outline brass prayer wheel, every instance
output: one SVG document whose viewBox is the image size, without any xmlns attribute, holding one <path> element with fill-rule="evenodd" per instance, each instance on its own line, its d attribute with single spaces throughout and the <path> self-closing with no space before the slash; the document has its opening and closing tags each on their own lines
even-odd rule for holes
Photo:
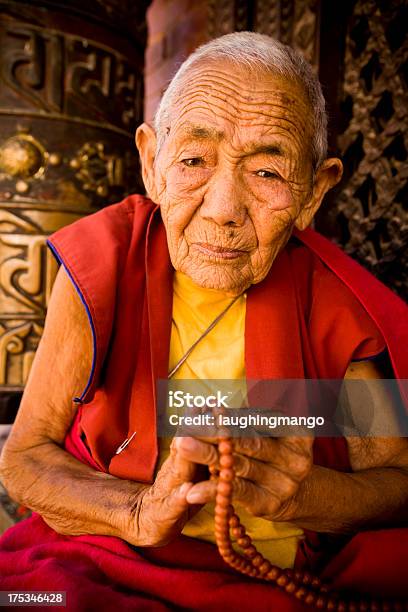
<svg viewBox="0 0 408 612">
<path fill-rule="evenodd" d="M 106 1 L 26 1 L 0 1 L 0 368 L 0 423 L 12 422 L 42 332 L 46 308 L 58 266 L 44 244 L 48 235 L 61 227 L 120 199 L 130 192 L 142 190 L 134 139 L 135 126 L 143 119 L 143 58 L 145 42 L 145 10 L 148 2 Z"/>
</svg>

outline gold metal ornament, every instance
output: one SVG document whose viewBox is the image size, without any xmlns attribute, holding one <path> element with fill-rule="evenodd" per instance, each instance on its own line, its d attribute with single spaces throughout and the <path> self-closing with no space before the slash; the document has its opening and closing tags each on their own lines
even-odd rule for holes
<svg viewBox="0 0 408 612">
<path fill-rule="evenodd" d="M 44 174 L 45 168 L 47 162 L 48 154 L 40 142 L 30 135 L 21 133 L 7 139 L 0 147 L 0 171 L 11 177 L 20 178 L 38 178 Z"/>
<path fill-rule="evenodd" d="M 75 177 L 82 183 L 83 190 L 91 191 L 102 197 L 106 197 L 111 186 L 123 186 L 124 182 L 124 164 L 122 158 L 112 155 L 108 155 L 105 150 L 105 145 L 101 142 L 86 142 L 70 162 L 70 167 L 76 171 Z"/>
</svg>

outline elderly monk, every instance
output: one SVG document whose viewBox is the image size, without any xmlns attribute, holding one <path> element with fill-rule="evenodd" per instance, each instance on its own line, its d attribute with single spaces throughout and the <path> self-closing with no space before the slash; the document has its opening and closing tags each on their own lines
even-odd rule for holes
<svg viewBox="0 0 408 612">
<path fill-rule="evenodd" d="M 224 564 L 214 545 L 214 483 L 206 468 L 219 462 L 215 440 L 178 436 L 170 446 L 156 440 L 156 382 L 182 361 L 175 377 L 194 379 L 227 379 L 381 378 L 378 354 L 393 364 L 396 376 L 406 377 L 403 360 L 406 308 L 396 297 L 331 244 L 308 228 L 326 192 L 340 180 L 343 166 L 337 158 L 326 159 L 326 121 L 321 88 L 306 62 L 288 47 L 257 33 L 234 33 L 205 44 L 182 65 L 164 95 L 153 127 L 144 123 L 135 134 L 148 198 L 135 195 L 57 232 L 48 243 L 61 264 L 50 302 L 46 324 L 14 428 L 3 453 L 1 476 L 12 497 L 35 511 L 32 517 L 7 531 L 0 543 L 0 585 L 3 590 L 66 590 L 69 609 L 211 609 L 304 610 L 305 604 L 269 584 L 242 576 Z M 333 438 L 288 437 L 235 439 L 234 503 L 258 548 L 277 566 L 319 570 L 335 587 L 382 597 L 404 597 L 406 590 L 402 574 L 407 554 L 408 451 L 404 438 Z M 222 311 L 224 315 L 209 333 L 204 333 Z M 186 359 L 182 358 L 199 337 L 201 341 Z M 389 409 L 383 397 L 378 409 Z"/>
</svg>

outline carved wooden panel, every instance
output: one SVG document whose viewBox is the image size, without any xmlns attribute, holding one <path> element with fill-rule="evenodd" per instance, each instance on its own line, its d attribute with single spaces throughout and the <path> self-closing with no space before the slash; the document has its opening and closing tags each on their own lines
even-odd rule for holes
<svg viewBox="0 0 408 612">
<path fill-rule="evenodd" d="M 248 2 L 241 0 L 209 0 L 209 34 L 211 38 L 234 31 L 251 30 L 266 34 L 277 38 L 299 50 L 313 65 L 317 67 L 319 53 L 318 36 L 320 4 L 320 0 L 258 0 L 254 2 Z"/>
<path fill-rule="evenodd" d="M 332 146 L 343 159 L 345 168 L 344 178 L 329 206 L 323 208 L 318 220 L 319 229 L 337 238 L 342 247 L 400 295 L 408 298 L 408 257 L 407 166 L 408 128 L 406 117 L 408 105 L 406 70 L 408 59 L 408 46 L 405 32 L 408 14 L 408 3 L 404 0 L 381 2 L 373 0 L 359 0 L 353 4 L 347 20 L 341 64 L 345 67 L 337 85 L 337 100 L 331 99 L 331 111 L 337 115 L 337 131 L 332 139 Z"/>
<path fill-rule="evenodd" d="M 142 119 L 143 85 L 144 11 L 148 2 L 128 3 L 128 25 L 121 9 L 126 2 L 96 0 L 85 3 L 75 0 L 70 3 L 54 1 L 51 9 L 48 2 L 0 2 L 0 343 L 0 389 L 5 397 L 24 386 L 41 333 L 46 309 L 57 266 L 45 247 L 46 237 L 58 228 L 121 198 L 128 193 L 141 190 L 138 162 L 134 144 L 134 129 Z M 141 39 L 133 38 L 139 32 Z"/>
<path fill-rule="evenodd" d="M 211 39 L 237 30 L 237 26 L 235 22 L 235 0 L 208 0 L 208 32 Z M 240 29 L 241 30 L 247 30 L 246 21 Z"/>
</svg>

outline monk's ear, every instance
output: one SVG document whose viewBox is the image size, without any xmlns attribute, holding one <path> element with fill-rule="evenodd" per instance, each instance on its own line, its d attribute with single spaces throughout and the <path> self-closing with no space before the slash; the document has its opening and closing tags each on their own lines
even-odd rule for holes
<svg viewBox="0 0 408 612">
<path fill-rule="evenodd" d="M 309 199 L 301 210 L 295 222 L 295 226 L 301 231 L 307 228 L 310 224 L 314 216 L 322 203 L 324 196 L 330 188 L 334 187 L 340 180 L 343 172 L 343 165 L 339 158 L 329 158 L 324 161 L 317 170 L 315 177 L 311 195 Z"/>
<path fill-rule="evenodd" d="M 135 139 L 136 145 L 139 152 L 141 162 L 142 176 L 146 191 L 149 197 L 154 201 L 156 200 L 156 192 L 154 172 L 154 165 L 157 143 L 156 133 L 152 127 L 146 123 L 142 123 L 137 129 Z"/>
</svg>

